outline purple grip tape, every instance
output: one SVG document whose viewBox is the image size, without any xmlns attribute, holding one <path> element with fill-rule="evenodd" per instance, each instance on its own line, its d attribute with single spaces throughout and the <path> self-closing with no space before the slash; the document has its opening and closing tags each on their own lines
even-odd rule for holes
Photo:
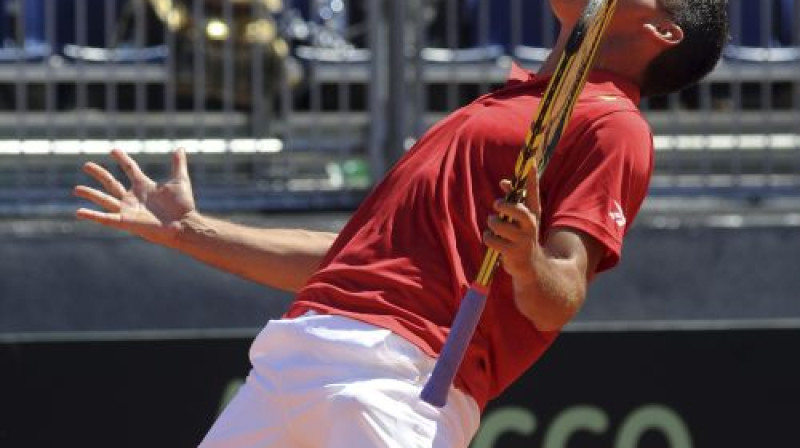
<svg viewBox="0 0 800 448">
<path fill-rule="evenodd" d="M 446 403 L 449 389 L 452 384 L 482 314 L 486 301 L 487 293 L 481 291 L 473 285 L 467 292 L 460 305 L 450 333 L 447 338 L 430 377 L 420 395 L 423 401 L 437 407 L 443 407 Z"/>
</svg>

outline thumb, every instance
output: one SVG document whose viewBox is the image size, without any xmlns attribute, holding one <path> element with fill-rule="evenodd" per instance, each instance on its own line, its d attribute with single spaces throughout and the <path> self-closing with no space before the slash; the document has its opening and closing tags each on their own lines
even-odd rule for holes
<svg viewBox="0 0 800 448">
<path fill-rule="evenodd" d="M 175 179 L 189 180 L 188 165 L 187 156 L 184 148 L 179 148 L 173 153 L 172 173 L 172 177 Z"/>
<path fill-rule="evenodd" d="M 538 170 L 534 168 L 531 171 L 526 181 L 526 188 L 527 192 L 526 199 L 526 206 L 531 212 L 537 216 L 541 216 L 541 207 L 539 183 Z"/>
</svg>

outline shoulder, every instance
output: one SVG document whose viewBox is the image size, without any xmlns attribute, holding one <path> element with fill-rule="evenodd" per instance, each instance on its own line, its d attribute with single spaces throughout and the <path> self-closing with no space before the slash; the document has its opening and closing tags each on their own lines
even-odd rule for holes
<svg viewBox="0 0 800 448">
<path fill-rule="evenodd" d="M 650 125 L 636 106 L 626 98 L 604 97 L 595 97 L 576 108 L 574 136 L 578 145 L 590 150 L 619 155 L 631 152 L 645 156 L 650 156 L 653 151 L 653 135 Z"/>
<path fill-rule="evenodd" d="M 600 113 L 597 113 L 585 122 L 585 131 L 596 138 L 604 140 L 608 139 L 621 140 L 630 143 L 634 142 L 640 144 L 652 144 L 652 131 L 650 125 L 638 110 L 604 110 Z"/>
<path fill-rule="evenodd" d="M 640 110 L 638 106 L 639 97 L 638 88 L 629 82 L 606 73 L 594 74 L 596 83 L 588 82 L 586 88 L 575 108 L 574 119 L 583 124 L 582 128 L 591 132 L 602 131 L 627 133 L 631 137 L 651 138 L 651 130 L 649 124 Z"/>
<path fill-rule="evenodd" d="M 559 184 L 568 178 L 578 183 L 580 175 L 595 179 L 609 179 L 627 175 L 629 179 L 638 179 L 645 184 L 652 173 L 655 156 L 652 134 L 648 123 L 636 109 L 613 107 L 606 105 L 591 113 L 575 116 L 576 120 L 555 153 L 548 169 L 549 173 L 545 172 L 545 178 Z"/>
</svg>

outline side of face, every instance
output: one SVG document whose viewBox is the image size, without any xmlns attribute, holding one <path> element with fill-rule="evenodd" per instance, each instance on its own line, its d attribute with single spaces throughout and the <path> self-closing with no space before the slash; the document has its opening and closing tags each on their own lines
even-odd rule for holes
<svg viewBox="0 0 800 448">
<path fill-rule="evenodd" d="M 615 18 L 612 27 L 617 26 L 623 23 L 630 25 L 633 21 L 640 22 L 648 18 L 661 17 L 667 15 L 660 6 L 658 0 L 618 0 L 617 8 L 615 14 Z M 550 6 L 557 19 L 563 24 L 574 24 L 578 19 L 589 0 L 550 0 Z"/>
<path fill-rule="evenodd" d="M 683 37 L 682 30 L 675 24 L 670 15 L 662 6 L 660 0 L 618 0 L 614 18 L 606 32 L 606 41 L 614 41 L 621 51 L 640 51 L 646 53 L 648 57 L 680 42 Z M 571 29 L 578 19 L 589 0 L 550 0 L 551 9 L 558 20 L 567 29 Z"/>
<path fill-rule="evenodd" d="M 637 82 L 641 82 L 648 67 L 659 55 L 683 41 L 683 31 L 675 22 L 670 13 L 665 9 L 660 0 L 618 0 L 617 7 L 612 21 L 606 31 L 606 35 L 598 57 L 598 65 L 608 70 L 612 70 Z M 554 14 L 562 25 L 562 32 L 566 33 L 573 28 L 589 0 L 550 0 L 550 5 Z M 559 38 L 565 38 L 564 34 Z"/>
</svg>

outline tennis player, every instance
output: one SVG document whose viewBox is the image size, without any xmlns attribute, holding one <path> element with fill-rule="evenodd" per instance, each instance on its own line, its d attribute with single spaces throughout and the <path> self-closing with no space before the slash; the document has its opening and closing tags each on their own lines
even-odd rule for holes
<svg viewBox="0 0 800 448">
<path fill-rule="evenodd" d="M 505 86 L 458 110 L 429 130 L 380 182 L 338 235 L 294 229 L 255 229 L 212 218 L 196 210 L 183 149 L 174 153 L 172 179 L 157 185 L 121 150 L 111 152 L 133 185 L 128 189 L 95 162 L 84 168 L 106 191 L 79 186 L 75 193 L 105 210 L 79 209 L 76 216 L 129 232 L 261 284 L 296 292 L 296 299 L 282 319 L 269 322 L 253 343 L 250 353 L 252 368 L 245 383 L 200 444 L 205 447 L 466 447 L 478 429 L 481 409 L 536 362 L 582 305 L 591 279 L 619 263 L 623 239 L 646 194 L 653 164 L 652 135 L 637 107 L 640 96 L 671 92 L 696 82 L 716 65 L 727 34 L 725 0 L 621 0 L 568 129 L 541 180 L 530 176 L 527 203 L 516 205 L 502 201 L 520 146 L 558 55 L 586 0 L 551 0 L 551 7 L 563 27 L 553 54 L 536 75 L 514 67 Z M 480 266 L 485 244 L 501 252 L 503 269 L 495 275 L 486 309 L 444 408 L 435 408 L 418 397 L 446 337 L 460 300 Z M 511 216 L 513 223 L 501 222 L 499 214 Z"/>
</svg>

